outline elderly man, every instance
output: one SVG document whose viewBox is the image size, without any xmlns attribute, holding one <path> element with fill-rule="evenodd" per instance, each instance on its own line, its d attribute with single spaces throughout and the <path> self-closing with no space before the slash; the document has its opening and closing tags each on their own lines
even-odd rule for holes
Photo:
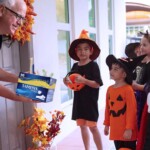
<svg viewBox="0 0 150 150">
<path fill-rule="evenodd" d="M 0 41 L 0 46 L 2 42 L 2 35 L 6 34 L 13 35 L 18 27 L 20 26 L 23 21 L 26 14 L 26 5 L 24 1 L 22 0 L 0 0 Z M 13 92 L 4 86 L 2 85 L 0 85 L 0 96 L 16 101 L 29 102 L 33 102 L 32 100 L 25 97 L 16 95 L 17 94 Z M 7 72 L 4 70 L 0 68 L 0 81 L 10 82 L 15 83 L 17 83 L 18 79 L 18 78 L 19 77 L 14 74 Z"/>
<path fill-rule="evenodd" d="M 27 10 L 25 2 L 22 0 L 0 0 L 0 35 L 5 34 L 9 34 L 13 35 L 18 27 L 19 27 L 25 18 L 26 12 L 26 8 Z"/>
</svg>

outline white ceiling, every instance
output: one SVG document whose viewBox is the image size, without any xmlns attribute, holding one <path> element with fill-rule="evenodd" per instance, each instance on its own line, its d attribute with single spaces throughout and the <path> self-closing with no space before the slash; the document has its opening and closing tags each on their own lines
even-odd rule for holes
<svg viewBox="0 0 150 150">
<path fill-rule="evenodd" d="M 143 4 L 150 5 L 150 0 L 126 0 L 126 2 L 132 2 L 139 3 Z"/>
</svg>

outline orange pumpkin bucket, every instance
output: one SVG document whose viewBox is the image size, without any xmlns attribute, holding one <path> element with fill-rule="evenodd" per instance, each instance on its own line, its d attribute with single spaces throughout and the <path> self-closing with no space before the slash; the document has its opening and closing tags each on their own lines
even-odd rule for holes
<svg viewBox="0 0 150 150">
<path fill-rule="evenodd" d="M 71 90 L 78 91 L 82 89 L 85 85 L 82 83 L 76 83 L 75 81 L 76 77 L 77 77 L 81 74 L 75 73 L 72 74 L 68 76 L 69 78 L 72 83 L 68 83 L 67 85 Z"/>
</svg>

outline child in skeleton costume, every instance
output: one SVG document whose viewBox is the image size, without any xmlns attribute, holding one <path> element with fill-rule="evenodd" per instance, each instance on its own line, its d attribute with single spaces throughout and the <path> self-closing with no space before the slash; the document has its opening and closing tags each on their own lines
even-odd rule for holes
<svg viewBox="0 0 150 150">
<path fill-rule="evenodd" d="M 140 42 L 136 42 L 134 43 L 128 43 L 130 44 L 126 45 L 125 49 L 125 53 L 129 59 L 130 57 L 131 59 L 141 55 L 140 44 Z M 133 72 L 133 78 L 135 81 L 137 77 L 138 79 L 138 75 L 140 71 L 141 66 L 140 68 L 140 64 L 139 63 Z"/>
<path fill-rule="evenodd" d="M 137 118 L 138 130 L 140 129 L 140 125 L 142 113 L 144 105 L 146 100 L 146 96 L 145 92 L 141 91 L 135 90 L 135 94 L 137 103 Z M 131 58 L 131 59 L 138 56 L 142 55 L 141 52 L 140 46 L 140 42 L 136 42 L 134 43 L 130 43 L 126 46 L 125 50 L 125 54 L 129 57 L 127 58 Z M 141 82 L 140 78 L 140 74 L 142 67 L 144 64 L 145 63 L 143 59 L 140 63 L 139 61 L 139 65 L 138 63 L 135 69 L 134 68 L 132 75 L 133 73 L 133 79 L 134 81 L 139 83 Z M 142 97 L 143 99 L 140 98 Z"/>
<path fill-rule="evenodd" d="M 78 61 L 73 64 L 71 71 L 71 72 L 80 74 L 75 77 L 75 83 L 81 84 L 85 84 L 85 86 L 81 89 L 77 91 L 74 91 L 73 109 L 72 112 L 72 119 L 76 121 L 77 125 L 80 127 L 81 131 L 82 138 L 84 145 L 85 149 L 88 150 L 90 149 L 90 140 L 89 131 L 91 131 L 95 143 L 97 148 L 97 150 L 102 150 L 102 146 L 100 134 L 97 126 L 98 116 L 99 116 L 98 105 L 99 87 L 103 85 L 103 83 L 100 75 L 100 71 L 98 65 L 94 60 L 98 57 L 100 53 L 100 49 L 96 43 L 88 37 L 87 32 L 88 31 L 83 30 L 80 35 L 80 37 L 72 42 L 69 49 L 69 53 L 70 57 L 74 59 L 76 61 Z M 66 77 L 64 78 L 64 82 L 67 86 L 70 82 L 70 78 Z"/>
<path fill-rule="evenodd" d="M 106 95 L 106 102 L 105 113 L 104 126 L 105 124 L 104 133 L 106 135 L 108 135 L 110 129 L 110 140 L 114 140 L 114 143 L 117 150 L 121 148 L 129 148 L 133 150 L 137 149 L 136 148 L 137 132 L 137 109 L 135 95 L 131 85 L 132 83 L 132 71 L 135 69 L 136 65 L 146 56 L 140 56 L 133 59 L 116 59 L 114 55 L 109 55 L 106 59 L 106 64 L 108 65 L 110 73 L 110 77 L 116 82 L 114 84 L 108 87 Z"/>
</svg>

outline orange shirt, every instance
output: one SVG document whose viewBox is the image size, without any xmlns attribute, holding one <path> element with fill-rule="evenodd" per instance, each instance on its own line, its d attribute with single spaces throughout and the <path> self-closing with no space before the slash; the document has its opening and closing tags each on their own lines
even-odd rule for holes
<svg viewBox="0 0 150 150">
<path fill-rule="evenodd" d="M 137 138 L 137 117 L 136 112 L 137 114 L 136 107 L 136 101 L 133 89 L 132 88 L 130 85 L 126 85 L 116 88 L 112 87 L 114 86 L 110 86 L 107 91 L 106 97 L 106 101 L 105 116 L 104 125 L 110 126 L 110 140 L 118 140 L 125 141 L 127 140 L 123 138 L 123 136 L 125 129 L 132 129 L 132 136 L 131 140 L 136 140 Z"/>
</svg>

